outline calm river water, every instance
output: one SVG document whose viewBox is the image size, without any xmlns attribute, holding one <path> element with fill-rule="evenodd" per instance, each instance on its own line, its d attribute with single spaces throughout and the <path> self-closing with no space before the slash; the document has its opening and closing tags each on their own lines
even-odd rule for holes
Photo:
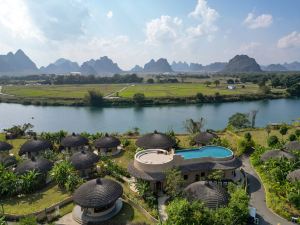
<svg viewBox="0 0 300 225">
<path fill-rule="evenodd" d="M 33 123 L 35 131 L 57 131 L 62 129 L 71 132 L 80 132 L 84 131 L 93 133 L 98 131 L 113 132 L 124 132 L 135 127 L 140 128 L 141 132 L 151 132 L 156 129 L 160 131 L 166 131 L 172 129 L 177 132 L 185 132 L 184 127 L 184 121 L 189 118 L 198 119 L 201 117 L 205 117 L 205 128 L 217 129 L 221 129 L 225 127 L 230 116 L 237 112 L 247 113 L 254 109 L 259 111 L 257 115 L 256 126 L 264 126 L 269 123 L 278 122 L 291 122 L 300 117 L 300 99 L 279 99 L 277 100 L 266 100 L 247 102 L 240 102 L 196 105 L 147 107 L 109 108 L 77 107 L 34 106 L 26 106 L 18 104 L 12 104 L 0 103 L 0 130 L 16 125 L 27 123 Z"/>
</svg>

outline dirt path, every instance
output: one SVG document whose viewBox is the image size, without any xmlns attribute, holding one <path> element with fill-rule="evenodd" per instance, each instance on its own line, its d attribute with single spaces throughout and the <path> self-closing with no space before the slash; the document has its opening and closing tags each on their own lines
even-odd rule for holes
<svg viewBox="0 0 300 225">
<path fill-rule="evenodd" d="M 119 90 L 109 94 L 103 97 L 107 99 L 114 98 L 120 98 L 113 95 L 117 94 L 115 93 L 119 93 L 127 89 L 129 86 L 125 86 L 127 87 L 123 87 L 123 88 Z"/>
</svg>

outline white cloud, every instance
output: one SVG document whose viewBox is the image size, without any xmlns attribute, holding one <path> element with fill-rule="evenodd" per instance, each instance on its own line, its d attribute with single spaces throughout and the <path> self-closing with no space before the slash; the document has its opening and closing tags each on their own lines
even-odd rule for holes
<svg viewBox="0 0 300 225">
<path fill-rule="evenodd" d="M 113 13 L 110 9 L 110 11 L 108 11 L 106 15 L 108 19 L 111 19 L 113 17 Z"/>
<path fill-rule="evenodd" d="M 272 15 L 268 14 L 263 14 L 259 16 L 256 17 L 253 13 L 248 13 L 247 17 L 245 18 L 244 23 L 247 27 L 251 29 L 264 28 L 268 27 L 272 24 L 273 20 L 273 19 Z"/>
<path fill-rule="evenodd" d="M 198 2 L 194 10 L 190 14 L 189 12 L 189 16 L 200 20 L 200 22 L 197 26 L 191 27 L 190 26 L 187 30 L 188 34 L 192 37 L 197 37 L 207 35 L 209 39 L 210 39 L 214 38 L 212 34 L 218 30 L 218 28 L 215 24 L 216 20 L 219 18 L 219 14 L 215 9 L 211 8 L 207 5 L 207 1 L 203 0 L 198 0 Z"/>
<path fill-rule="evenodd" d="M 176 17 L 174 18 L 171 17 L 166 15 L 163 15 L 159 18 L 157 18 L 152 20 L 146 24 L 146 43 L 151 43 L 153 44 L 162 42 L 165 43 L 176 40 L 180 35 L 179 29 L 180 30 L 182 24 L 182 20 Z"/>
<path fill-rule="evenodd" d="M 300 47 L 300 32 L 295 31 L 285 36 L 278 40 L 277 47 L 280 48 L 285 48 Z"/>
<path fill-rule="evenodd" d="M 0 15 L 0 29 L 4 29 L 8 31 L 14 38 L 18 38 L 27 39 L 34 38 L 38 40 L 43 40 L 44 38 L 40 31 L 37 27 L 32 20 L 26 4 L 21 0 L 1 0 Z"/>
<path fill-rule="evenodd" d="M 254 52 L 256 48 L 257 50 L 257 47 L 261 46 L 261 43 L 255 42 L 249 42 L 251 43 L 242 44 L 238 50 L 238 53 L 253 53 L 253 50 Z"/>
</svg>

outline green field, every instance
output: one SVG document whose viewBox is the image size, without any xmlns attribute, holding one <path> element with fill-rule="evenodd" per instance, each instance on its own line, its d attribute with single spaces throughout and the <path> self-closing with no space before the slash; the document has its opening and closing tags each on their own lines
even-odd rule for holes
<svg viewBox="0 0 300 225">
<path fill-rule="evenodd" d="M 2 92 L 8 94 L 13 95 L 17 97 L 38 98 L 64 99 L 82 99 L 87 94 L 88 90 L 99 90 L 104 96 L 115 92 L 121 89 L 127 85 L 117 84 L 119 85 L 111 84 L 107 85 L 97 84 L 92 84 L 90 85 L 39 85 L 41 86 L 33 85 L 27 86 L 23 85 L 13 86 L 4 86 Z"/>
</svg>

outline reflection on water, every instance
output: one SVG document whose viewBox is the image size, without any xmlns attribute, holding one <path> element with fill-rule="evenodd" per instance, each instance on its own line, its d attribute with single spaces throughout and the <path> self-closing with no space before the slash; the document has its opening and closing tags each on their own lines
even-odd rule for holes
<svg viewBox="0 0 300 225">
<path fill-rule="evenodd" d="M 257 126 L 264 126 L 268 123 L 275 122 L 291 122 L 300 117 L 300 99 L 279 99 L 277 100 L 266 100 L 246 102 L 223 103 L 191 105 L 171 106 L 134 107 L 114 108 L 74 107 L 34 106 L 25 106 L 17 104 L 12 104 L 0 103 L 0 129 L 27 122 L 34 124 L 36 131 L 56 131 L 62 129 L 72 132 L 79 132 L 83 131 L 92 132 L 102 131 L 111 132 L 124 132 L 135 127 L 139 127 L 142 132 L 151 132 L 156 129 L 161 131 L 165 131 L 173 129 L 177 132 L 184 132 L 184 121 L 189 118 L 198 119 L 201 117 L 205 117 L 205 127 L 213 129 L 221 129 L 225 127 L 230 116 L 236 112 L 248 113 L 253 110 L 258 110 L 256 122 Z"/>
</svg>

